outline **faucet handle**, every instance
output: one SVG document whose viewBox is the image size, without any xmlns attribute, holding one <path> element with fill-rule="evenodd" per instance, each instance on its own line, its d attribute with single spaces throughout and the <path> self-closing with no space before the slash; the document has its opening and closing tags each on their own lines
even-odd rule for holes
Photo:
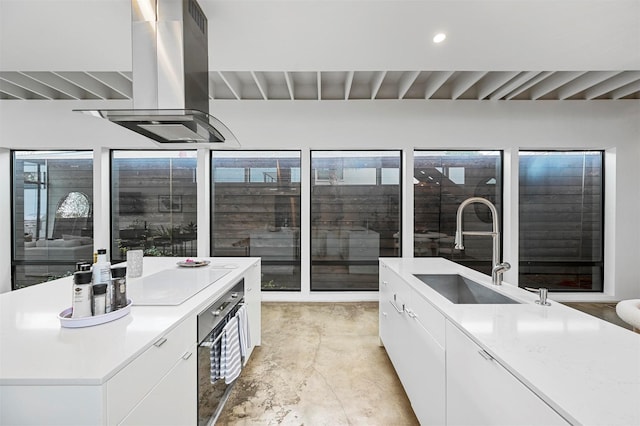
<svg viewBox="0 0 640 426">
<path fill-rule="evenodd" d="M 537 289 L 533 288 L 525 287 L 525 290 L 535 293 L 539 294 L 539 300 L 536 300 L 535 303 L 545 306 L 549 306 L 552 304 L 547 301 L 548 289 L 543 287 L 541 287 Z"/>
</svg>

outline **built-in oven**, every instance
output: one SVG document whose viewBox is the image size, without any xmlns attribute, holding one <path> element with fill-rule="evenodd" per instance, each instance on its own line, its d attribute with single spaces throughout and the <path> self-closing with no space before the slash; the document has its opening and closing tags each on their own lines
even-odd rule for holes
<svg viewBox="0 0 640 426">
<path fill-rule="evenodd" d="M 240 280 L 237 284 L 199 314 L 197 318 L 198 332 L 198 426 L 211 425 L 215 423 L 228 397 L 234 382 L 230 383 L 222 377 L 213 372 L 220 368 L 219 354 L 221 341 L 228 323 L 234 318 L 244 302 L 244 280 Z"/>
</svg>

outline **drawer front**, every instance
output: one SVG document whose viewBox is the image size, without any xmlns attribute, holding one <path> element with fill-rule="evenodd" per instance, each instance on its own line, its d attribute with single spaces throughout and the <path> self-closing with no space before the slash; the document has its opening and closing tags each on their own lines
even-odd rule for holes
<svg viewBox="0 0 640 426">
<path fill-rule="evenodd" d="M 406 308 L 410 310 L 417 318 L 422 326 L 443 349 L 445 347 L 446 321 L 444 315 L 441 313 L 421 296 L 421 295 L 407 284 L 408 292 L 403 298 L 407 304 Z"/>
<path fill-rule="evenodd" d="M 177 360 L 182 357 L 186 349 L 193 346 L 196 342 L 196 318 L 194 316 L 185 320 L 172 330 L 159 339 L 137 358 L 130 363 L 107 382 L 107 391 L 108 421 L 110 425 L 120 422 L 144 397 L 169 370 L 175 365 Z"/>
<path fill-rule="evenodd" d="M 195 372 L 197 367 L 197 348 L 194 344 L 190 349 L 184 352 L 182 357 L 175 365 L 168 374 L 164 376 L 148 395 L 131 411 L 120 425 L 142 426 L 147 425 L 152 426 L 197 425 L 197 411 L 195 401 L 197 401 L 197 381 Z"/>
</svg>

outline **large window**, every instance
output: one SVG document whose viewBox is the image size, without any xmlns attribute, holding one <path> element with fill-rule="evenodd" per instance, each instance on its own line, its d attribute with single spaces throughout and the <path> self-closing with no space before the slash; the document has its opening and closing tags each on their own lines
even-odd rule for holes
<svg viewBox="0 0 640 426">
<path fill-rule="evenodd" d="M 378 290 L 378 257 L 399 256 L 400 214 L 400 151 L 312 151 L 311 156 L 311 222 L 312 226 L 311 233 L 311 290 Z"/>
<path fill-rule="evenodd" d="M 485 236 L 464 236 L 464 251 L 454 250 L 454 237 L 456 229 L 456 218 L 459 205 L 469 197 L 484 197 L 496 206 L 498 212 L 502 212 L 502 154 L 498 151 L 416 151 L 414 157 L 414 256 L 419 257 L 442 256 L 487 274 L 491 274 L 492 248 L 492 239 Z M 464 231 L 490 231 L 492 227 L 492 220 L 489 208 L 481 204 L 472 204 L 465 209 L 463 219 Z"/>
<path fill-rule="evenodd" d="M 92 153 L 88 151 L 15 151 L 12 158 L 13 216 L 13 288 L 17 289 L 70 274 L 75 270 L 75 262 L 93 260 L 93 166 Z"/>
<path fill-rule="evenodd" d="M 115 260 L 124 260 L 128 249 L 143 249 L 145 256 L 195 256 L 197 252 L 197 212 L 196 151 L 112 151 L 112 237 L 111 258 Z"/>
<path fill-rule="evenodd" d="M 254 256 L 262 258 L 262 290 L 301 290 L 300 263 L 300 151 L 212 151 L 212 213 L 211 252 L 213 256 Z"/>
<path fill-rule="evenodd" d="M 520 164 L 519 251 L 520 255 L 519 272 L 519 286 L 546 287 L 552 290 L 571 291 L 603 291 L 603 218 L 604 192 L 603 153 L 599 151 L 564 152 L 556 151 L 550 152 L 530 151 L 520 153 Z"/>
</svg>

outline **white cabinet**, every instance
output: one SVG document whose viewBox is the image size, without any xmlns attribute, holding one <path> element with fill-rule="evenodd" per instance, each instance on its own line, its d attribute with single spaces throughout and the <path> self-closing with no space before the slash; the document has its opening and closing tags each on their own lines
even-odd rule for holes
<svg viewBox="0 0 640 426">
<path fill-rule="evenodd" d="M 513 375 L 455 326 L 447 320 L 446 331 L 446 360 L 447 370 L 446 377 L 447 425 L 546 425 L 568 425 L 566 421 Z"/>
<path fill-rule="evenodd" d="M 154 417 L 171 417 L 173 411 L 183 411 L 187 413 L 192 413 L 195 421 L 196 381 L 197 373 L 195 365 L 196 326 L 196 316 L 191 316 L 160 338 L 150 347 L 107 382 L 106 390 L 109 424 L 119 424 L 125 417 L 132 416 L 136 419 L 151 415 L 151 411 L 155 410 Z M 172 394 L 165 391 L 167 385 L 162 383 L 166 376 L 168 381 L 189 383 L 191 386 L 187 388 L 178 387 L 173 390 L 174 394 L 185 394 L 179 399 L 175 399 Z M 165 403 L 158 404 L 154 407 L 144 402 L 148 397 L 151 402 L 166 397 Z M 185 377 L 174 377 L 181 373 Z"/>
<path fill-rule="evenodd" d="M 245 282 L 245 304 L 248 310 L 249 324 L 249 330 L 251 341 L 251 346 L 249 350 L 249 355 L 255 346 L 259 346 L 261 342 L 261 263 L 259 260 L 250 266 L 244 276 Z"/>
<path fill-rule="evenodd" d="M 193 425 L 197 423 L 197 413 L 193 404 L 197 399 L 197 385 L 195 371 L 197 367 L 196 354 L 197 349 L 195 345 L 187 349 L 173 367 L 150 392 L 127 416 L 120 424 L 125 425 L 137 426 L 148 425 L 152 426 L 159 425 Z"/>
<path fill-rule="evenodd" d="M 444 317 L 438 312 L 405 282 L 385 265 L 380 266 L 380 337 L 403 385 L 418 419 L 423 425 L 441 425 L 445 423 L 445 382 Z"/>
</svg>

